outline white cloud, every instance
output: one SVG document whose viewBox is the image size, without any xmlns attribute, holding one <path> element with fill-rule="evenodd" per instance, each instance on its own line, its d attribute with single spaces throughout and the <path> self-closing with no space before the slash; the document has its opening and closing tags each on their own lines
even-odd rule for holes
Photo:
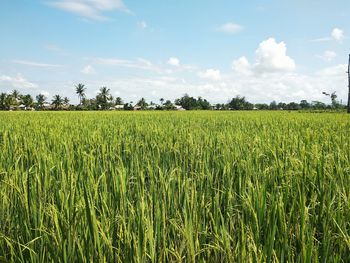
<svg viewBox="0 0 350 263">
<path fill-rule="evenodd" d="M 52 1 L 48 3 L 50 6 L 72 13 L 85 18 L 96 20 L 108 20 L 108 18 L 102 14 L 105 12 L 116 11 L 124 11 L 129 12 L 122 0 L 55 0 L 57 1 Z"/>
<path fill-rule="evenodd" d="M 20 74 L 17 74 L 17 75 L 13 77 L 5 75 L 0 75 L 0 88 L 4 88 L 19 89 L 34 89 L 38 88 L 38 85 L 29 81 Z"/>
<path fill-rule="evenodd" d="M 333 39 L 337 41 L 338 42 L 342 42 L 342 41 L 344 38 L 344 32 L 343 30 L 338 28 L 334 28 L 332 31 L 331 35 Z"/>
<path fill-rule="evenodd" d="M 165 69 L 153 64 L 151 61 L 141 58 L 139 58 L 135 60 L 129 60 L 112 58 L 108 58 L 91 57 L 85 59 L 91 62 L 89 63 L 100 65 L 108 66 L 112 66 L 128 68 L 144 70 L 150 71 L 158 73 L 168 73 L 169 71 Z"/>
<path fill-rule="evenodd" d="M 331 33 L 329 37 L 325 37 L 314 39 L 313 38 L 312 42 L 322 42 L 333 41 L 331 40 L 336 41 L 340 43 L 344 40 L 345 37 L 344 32 L 343 30 L 338 28 L 334 28 Z"/>
<path fill-rule="evenodd" d="M 327 50 L 328 51 L 324 51 L 323 54 L 318 56 L 320 58 L 326 61 L 331 61 L 337 56 L 336 52 Z"/>
<path fill-rule="evenodd" d="M 252 73 L 252 67 L 248 60 L 245 56 L 243 56 L 238 59 L 233 61 L 232 65 L 232 69 L 235 71 L 244 75 L 248 75 Z"/>
<path fill-rule="evenodd" d="M 230 34 L 234 34 L 239 32 L 243 30 L 243 27 L 240 25 L 233 23 L 228 23 L 224 24 L 218 27 L 216 30 L 222 32 Z"/>
<path fill-rule="evenodd" d="M 265 72 L 286 71 L 290 71 L 294 70 L 296 66 L 294 60 L 287 55 L 287 51 L 286 44 L 283 42 L 277 43 L 274 38 L 270 38 L 260 43 L 259 47 L 256 51 L 256 55 L 257 61 L 254 67 L 256 71 L 264 73 Z"/>
<path fill-rule="evenodd" d="M 221 74 L 220 70 L 211 69 L 207 69 L 207 70 L 203 72 L 199 72 L 198 75 L 201 78 L 210 80 L 215 81 L 217 81 L 221 79 Z"/>
<path fill-rule="evenodd" d="M 179 59 L 175 57 L 171 57 L 167 62 L 167 64 L 170 64 L 168 65 L 179 67 L 180 65 L 180 61 Z"/>
<path fill-rule="evenodd" d="M 88 65 L 84 67 L 81 71 L 81 73 L 88 75 L 91 75 L 96 73 L 95 68 L 90 65 Z"/>
<path fill-rule="evenodd" d="M 137 26 L 141 29 L 146 29 L 148 26 L 146 22 L 145 21 L 141 21 L 137 23 Z"/>
<path fill-rule="evenodd" d="M 293 59 L 287 55 L 287 48 L 284 42 L 277 43 L 274 38 L 270 38 L 260 43 L 258 48 L 255 53 L 256 55 L 256 63 L 253 65 L 251 65 L 246 57 L 242 57 L 238 59 L 233 61 L 232 66 L 233 70 L 238 73 L 245 75 L 248 75 L 252 73 L 261 74 L 279 72 L 287 72 L 292 71 L 297 67 Z"/>
<path fill-rule="evenodd" d="M 226 23 L 218 27 L 217 30 L 221 32 L 232 34 L 240 32 L 240 31 L 244 29 L 243 28 L 241 25 L 229 22 L 230 23 Z"/>
<path fill-rule="evenodd" d="M 63 65 L 51 64 L 46 63 L 38 62 L 23 60 L 12 60 L 12 63 L 24 65 L 29 66 L 45 68 L 51 68 L 64 67 Z"/>
</svg>

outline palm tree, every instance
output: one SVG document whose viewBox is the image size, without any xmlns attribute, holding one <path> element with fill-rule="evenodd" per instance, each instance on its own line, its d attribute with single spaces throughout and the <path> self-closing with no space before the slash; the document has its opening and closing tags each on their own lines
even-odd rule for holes
<svg viewBox="0 0 350 263">
<path fill-rule="evenodd" d="M 54 105 L 55 109 L 59 109 L 62 105 L 63 104 L 63 100 L 61 96 L 59 95 L 54 95 L 52 102 L 52 105 Z"/>
<path fill-rule="evenodd" d="M 22 102 L 24 105 L 26 110 L 27 109 L 32 107 L 34 102 L 32 96 L 29 94 L 22 96 Z"/>
<path fill-rule="evenodd" d="M 46 97 L 42 94 L 40 94 L 36 96 L 37 106 L 39 109 L 42 109 L 46 100 Z"/>
<path fill-rule="evenodd" d="M 109 89 L 106 87 L 102 87 L 101 86 L 100 91 L 96 98 L 97 103 L 101 109 L 107 109 L 109 100 L 111 98 L 110 95 L 110 89 Z"/>
<path fill-rule="evenodd" d="M 68 97 L 64 97 L 63 102 L 65 105 L 68 105 L 70 101 Z"/>
<path fill-rule="evenodd" d="M 82 102 L 85 97 L 85 93 L 86 89 L 84 84 L 79 83 L 79 84 L 75 86 L 76 90 L 76 95 L 77 93 L 80 101 L 80 105 L 82 105 Z"/>
<path fill-rule="evenodd" d="M 21 95 L 19 91 L 15 89 L 12 91 L 11 97 L 13 98 L 12 103 L 15 107 L 16 106 L 20 103 L 19 102 Z"/>
</svg>

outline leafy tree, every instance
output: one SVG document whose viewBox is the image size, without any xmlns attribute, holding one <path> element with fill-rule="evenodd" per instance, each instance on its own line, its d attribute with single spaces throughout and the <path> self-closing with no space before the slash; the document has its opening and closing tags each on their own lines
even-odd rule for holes
<svg viewBox="0 0 350 263">
<path fill-rule="evenodd" d="M 76 90 L 76 95 L 77 93 L 79 98 L 80 104 L 81 106 L 83 102 L 83 100 L 85 97 L 85 93 L 86 89 L 84 84 L 79 83 L 79 84 L 75 86 Z"/>
<path fill-rule="evenodd" d="M 298 110 L 300 109 L 300 105 L 299 104 L 294 102 L 291 102 L 287 104 L 286 107 L 287 110 Z"/>
<path fill-rule="evenodd" d="M 307 102 L 307 100 L 301 100 L 299 105 L 301 109 L 309 109 L 311 107 L 310 103 Z"/>
<path fill-rule="evenodd" d="M 173 103 L 169 100 L 166 100 L 164 104 L 163 103 L 163 108 L 166 110 L 171 110 L 175 109 L 175 107 Z"/>
<path fill-rule="evenodd" d="M 117 97 L 115 100 L 115 104 L 118 105 L 123 105 L 124 104 L 122 98 L 121 97 Z"/>
<path fill-rule="evenodd" d="M 270 104 L 269 109 L 272 110 L 277 110 L 278 109 L 278 105 L 277 105 L 276 101 L 272 101 Z"/>
<path fill-rule="evenodd" d="M 238 95 L 234 99 L 233 97 L 229 103 L 228 102 L 228 107 L 233 110 L 248 110 L 253 108 L 253 105 L 247 101 L 246 101 L 245 97 L 242 97 Z"/>
<path fill-rule="evenodd" d="M 63 100 L 61 96 L 59 95 L 54 95 L 53 99 L 52 100 L 52 105 L 54 105 L 54 107 L 56 110 L 60 108 L 63 104 Z"/>
<path fill-rule="evenodd" d="M 268 110 L 269 109 L 269 105 L 265 103 L 260 103 L 262 104 L 255 104 L 255 107 L 259 110 Z"/>
<path fill-rule="evenodd" d="M 96 97 L 96 102 L 99 108 L 104 109 L 102 110 L 108 109 L 111 96 L 110 95 L 110 89 L 109 89 L 106 87 L 101 87 L 100 90 L 99 94 Z"/>
<path fill-rule="evenodd" d="M 5 93 L 1 93 L 0 96 L 0 110 L 5 110 L 6 108 L 6 100 L 7 94 Z"/>
<path fill-rule="evenodd" d="M 39 109 L 43 109 L 44 105 L 46 101 L 46 97 L 42 94 L 38 94 L 36 97 L 36 102 L 38 110 Z"/>
<path fill-rule="evenodd" d="M 27 108 L 25 109 L 32 107 L 34 103 L 34 101 L 31 95 L 29 94 L 22 96 L 21 98 L 23 105 Z"/>
<path fill-rule="evenodd" d="M 164 98 L 160 98 L 161 105 L 163 105 L 164 101 Z"/>
<path fill-rule="evenodd" d="M 136 106 L 138 106 L 143 110 L 147 108 L 148 104 L 144 98 L 142 98 L 137 102 Z"/>
</svg>

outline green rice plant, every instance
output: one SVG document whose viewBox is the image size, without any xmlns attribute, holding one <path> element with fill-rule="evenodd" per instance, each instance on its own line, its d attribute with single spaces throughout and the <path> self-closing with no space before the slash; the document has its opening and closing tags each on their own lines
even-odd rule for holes
<svg viewBox="0 0 350 263">
<path fill-rule="evenodd" d="M 279 112 L 199 112 L 0 112 L 0 261 L 9 262 L 282 262 L 350 262 L 350 120 L 346 114 Z"/>
</svg>

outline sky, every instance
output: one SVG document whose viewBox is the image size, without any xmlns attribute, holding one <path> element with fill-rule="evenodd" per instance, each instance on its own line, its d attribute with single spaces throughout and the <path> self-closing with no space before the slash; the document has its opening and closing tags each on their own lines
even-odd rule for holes
<svg viewBox="0 0 350 263">
<path fill-rule="evenodd" d="M 87 97 L 94 97 L 102 86 L 108 87 L 114 97 L 121 96 L 127 102 L 136 101 L 142 97 L 158 103 L 160 98 L 173 100 L 186 93 L 196 97 L 201 96 L 213 103 L 224 103 L 234 96 L 240 95 L 255 103 L 268 103 L 274 100 L 287 102 L 304 100 L 330 102 L 321 92 L 336 92 L 340 101 L 347 102 L 347 63 L 350 50 L 350 35 L 349 20 L 350 0 L 252 0 L 248 1 L 234 0 L 149 0 L 145 1 L 127 0 L 0 0 L 0 92 L 10 92 L 17 88 L 21 93 L 35 95 L 42 93 L 50 100 L 54 94 L 70 97 L 72 103 L 78 102 L 74 86 L 79 83 L 85 84 Z"/>
</svg>

